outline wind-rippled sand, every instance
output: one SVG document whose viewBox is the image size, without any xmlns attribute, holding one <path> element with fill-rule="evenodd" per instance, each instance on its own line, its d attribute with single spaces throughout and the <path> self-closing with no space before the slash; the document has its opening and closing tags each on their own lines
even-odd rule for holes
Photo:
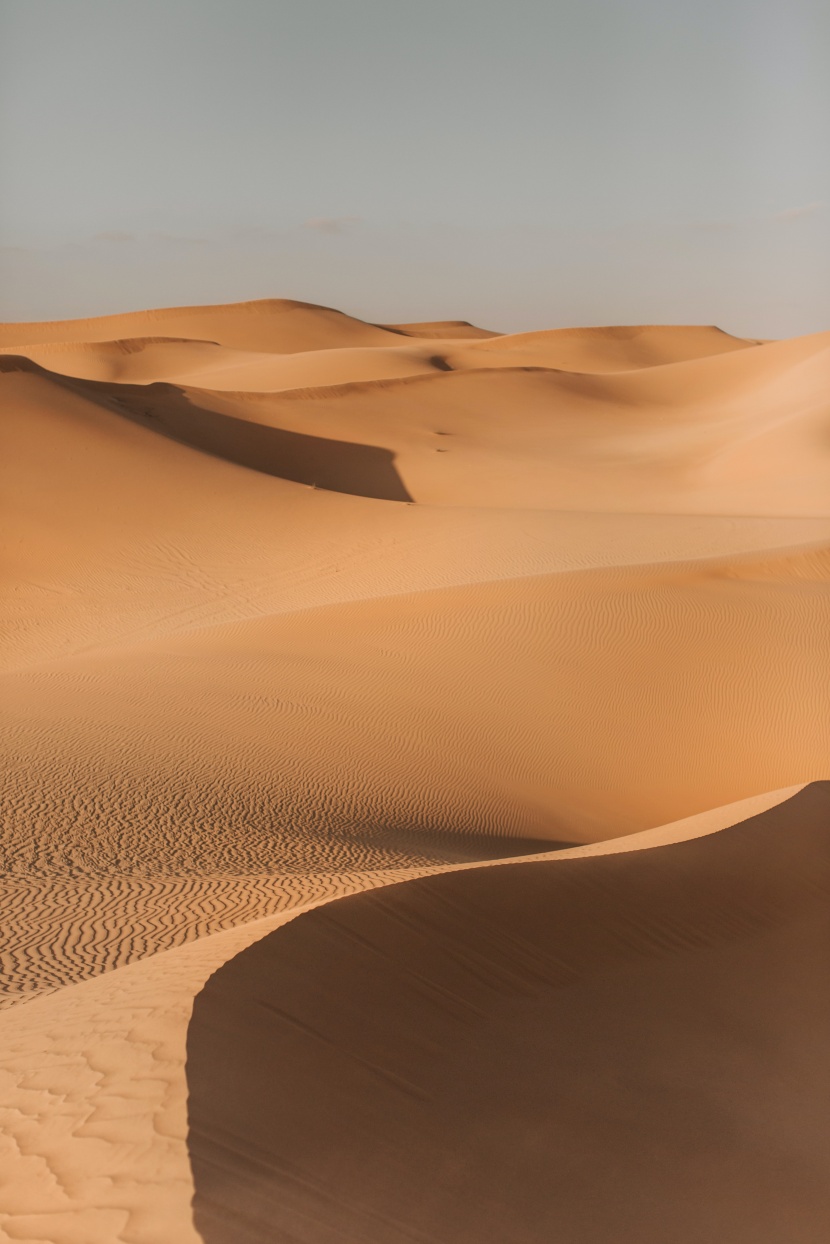
<svg viewBox="0 0 830 1244">
<path fill-rule="evenodd" d="M 460 322 L 377 326 L 310 304 L 273 301 L 0 327 L 4 560 L 0 692 L 3 879 L 0 1238 L 55 1243 L 600 1244 L 823 1244 L 830 1234 L 826 982 L 830 702 L 830 333 L 782 342 L 743 340 L 705 326 L 581 329 L 501 335 Z"/>
</svg>

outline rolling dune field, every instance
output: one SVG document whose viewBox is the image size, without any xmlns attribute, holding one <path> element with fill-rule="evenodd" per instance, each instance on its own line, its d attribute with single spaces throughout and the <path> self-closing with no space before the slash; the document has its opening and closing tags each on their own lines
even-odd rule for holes
<svg viewBox="0 0 830 1244">
<path fill-rule="evenodd" d="M 830 333 L 776 342 L 737 338 L 714 327 L 659 326 L 563 329 L 507 335 L 459 321 L 376 325 L 309 303 L 274 300 L 0 327 L 2 566 L 0 677 L 3 963 L 0 991 L 0 1240 L 90 1244 L 823 1244 L 830 1232 L 827 1043 L 830 726 Z"/>
</svg>

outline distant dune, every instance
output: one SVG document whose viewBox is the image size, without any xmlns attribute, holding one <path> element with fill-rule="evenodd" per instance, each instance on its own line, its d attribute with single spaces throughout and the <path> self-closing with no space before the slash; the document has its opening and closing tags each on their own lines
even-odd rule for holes
<svg viewBox="0 0 830 1244">
<path fill-rule="evenodd" d="M 737 338 L 713 327 L 607 327 L 502 335 L 459 321 L 379 326 L 306 302 L 267 301 L 0 327 L 3 533 L 0 730 L 4 934 L 1 1235 L 58 1244 L 301 1241 L 310 1244 L 606 1244 L 822 1244 L 828 1233 L 825 1040 L 827 788 L 830 771 L 830 333 L 775 343 Z"/>
</svg>

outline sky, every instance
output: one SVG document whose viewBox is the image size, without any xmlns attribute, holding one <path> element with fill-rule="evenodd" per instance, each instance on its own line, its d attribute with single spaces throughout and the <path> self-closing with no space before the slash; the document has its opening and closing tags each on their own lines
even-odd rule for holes
<svg viewBox="0 0 830 1244">
<path fill-rule="evenodd" d="M 70 318 L 155 306 L 283 297 L 323 303 L 375 321 L 466 318 L 501 331 L 611 323 L 714 323 L 739 334 L 777 337 L 830 329 L 830 6 L 826 0 L 399 0 L 3 0 L 0 9 L 0 320 Z"/>
</svg>

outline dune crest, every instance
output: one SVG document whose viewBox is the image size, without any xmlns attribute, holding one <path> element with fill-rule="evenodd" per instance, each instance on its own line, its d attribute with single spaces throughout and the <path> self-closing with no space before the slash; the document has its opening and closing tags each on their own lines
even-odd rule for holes
<svg viewBox="0 0 830 1244">
<path fill-rule="evenodd" d="M 3 1121 L 9 1145 L 2 1159 L 7 1191 L 0 1201 L 0 1222 L 18 1239 L 53 1239 L 78 1244 L 110 1241 L 124 1231 L 140 1244 L 172 1237 L 187 1244 L 205 1239 L 193 1226 L 191 1208 L 194 1186 L 188 1148 L 186 1056 L 193 1000 L 214 972 L 226 962 L 233 970 L 235 955 L 305 910 L 300 904 L 291 911 L 271 915 L 201 939 L 0 1014 L 3 1043 Z M 707 813 L 691 822 L 631 837 L 639 851 L 697 835 L 724 830 L 797 794 L 799 790 L 775 792 Z M 624 841 L 576 849 L 575 858 L 627 850 Z M 365 875 L 327 893 L 331 897 L 374 883 Z M 379 884 L 405 880 L 406 872 L 376 877 Z M 85 1125 L 93 1111 L 103 1122 L 92 1133 Z M 101 1075 L 100 1049 L 107 1050 L 107 1075 Z M 136 1097 L 135 1082 L 141 1082 L 142 1094 Z M 243 1017 L 230 1014 L 231 1025 Z"/>
<path fill-rule="evenodd" d="M 830 1081 L 822 1051 L 830 1032 L 830 1007 L 814 986 L 830 965 L 830 783 L 817 784 L 731 829 L 651 849 L 443 874 L 330 903 L 256 943 L 217 972 L 197 997 L 188 1035 L 189 1143 L 195 1183 L 194 1218 L 205 1244 L 285 1238 L 391 1244 L 421 1238 L 457 1243 L 567 1239 L 659 1240 L 668 1221 L 678 1242 L 724 1239 L 734 1244 L 819 1240 L 830 1228 L 830 1209 L 820 1165 Z"/>
<path fill-rule="evenodd" d="M 766 343 L 703 326 L 629 326 L 498 334 L 461 320 L 380 325 L 309 303 L 271 299 L 223 306 L 170 308 L 56 323 L 0 325 L 0 468 L 4 545 L 0 600 L 0 898 L 6 918 L 0 1016 L 5 1147 L 0 1158 L 0 1235 L 49 1244 L 238 1244 L 274 1238 L 376 1244 L 546 1244 L 554 1237 L 662 1244 L 670 1220 L 681 1244 L 816 1244 L 826 1236 L 826 1168 L 816 1123 L 827 1093 L 822 1060 L 827 787 L 830 770 L 830 441 L 830 334 Z"/>
</svg>

